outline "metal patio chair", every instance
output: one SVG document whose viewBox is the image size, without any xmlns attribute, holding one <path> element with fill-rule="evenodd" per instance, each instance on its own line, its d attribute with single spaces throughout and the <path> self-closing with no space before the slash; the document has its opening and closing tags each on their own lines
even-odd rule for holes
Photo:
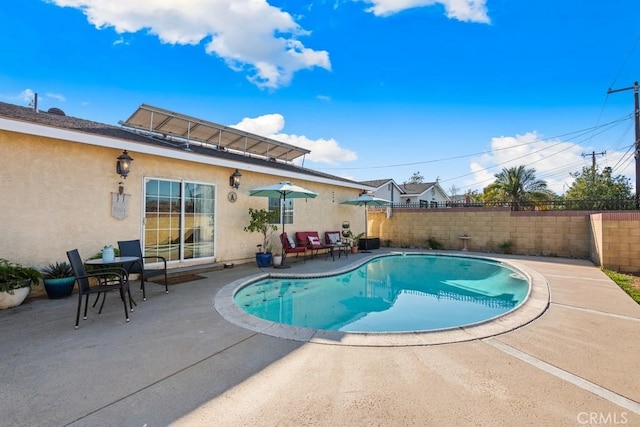
<svg viewBox="0 0 640 427">
<path fill-rule="evenodd" d="M 164 275 L 164 279 L 165 293 L 168 293 L 167 262 L 165 258 L 161 256 L 143 256 L 141 244 L 140 240 L 129 240 L 127 241 L 118 241 L 120 256 L 134 256 L 139 258 L 140 262 L 127 263 L 122 266 L 127 270 L 128 273 L 140 274 L 141 288 L 143 295 L 143 300 L 146 300 L 146 295 L 145 282 L 152 277 Z M 161 267 L 148 268 L 145 262 L 147 260 L 154 260 L 162 263 Z"/>
<path fill-rule="evenodd" d="M 87 313 L 89 302 L 89 294 L 97 294 L 96 303 L 101 293 L 105 294 L 97 314 L 101 314 L 106 298 L 106 293 L 112 291 L 118 290 L 124 306 L 126 321 L 129 322 L 129 311 L 124 293 L 128 293 L 130 310 L 133 311 L 127 272 L 121 268 L 117 268 L 93 269 L 89 272 L 87 272 L 77 249 L 74 249 L 66 252 L 78 285 L 78 304 L 76 318 L 75 329 L 79 329 L 79 320 L 83 296 L 85 297 L 85 306 L 83 319 L 87 319 Z M 94 279 L 98 283 L 92 286 L 90 279 Z"/>
</svg>

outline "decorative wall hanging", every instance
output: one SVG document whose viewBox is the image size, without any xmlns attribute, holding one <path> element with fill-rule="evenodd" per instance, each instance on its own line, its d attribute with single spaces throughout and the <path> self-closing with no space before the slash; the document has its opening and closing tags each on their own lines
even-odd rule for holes
<svg viewBox="0 0 640 427">
<path fill-rule="evenodd" d="M 121 220 L 125 219 L 128 215 L 128 207 L 131 194 L 125 194 L 124 191 L 123 183 L 120 181 L 119 190 L 120 191 L 111 193 L 112 199 L 112 216 L 117 219 Z"/>
</svg>

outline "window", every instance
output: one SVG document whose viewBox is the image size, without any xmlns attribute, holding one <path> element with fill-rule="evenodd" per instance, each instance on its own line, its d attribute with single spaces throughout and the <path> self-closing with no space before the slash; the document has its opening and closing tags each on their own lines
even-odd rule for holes
<svg viewBox="0 0 640 427">
<path fill-rule="evenodd" d="M 293 224 L 293 215 L 294 211 L 293 206 L 293 199 L 287 199 L 283 201 L 281 198 L 269 198 L 269 212 L 279 212 L 277 224 Z"/>
</svg>

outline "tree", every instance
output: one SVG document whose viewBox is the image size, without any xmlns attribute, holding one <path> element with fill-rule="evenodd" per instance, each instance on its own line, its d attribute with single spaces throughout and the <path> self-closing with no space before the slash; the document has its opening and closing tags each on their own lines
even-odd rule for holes
<svg viewBox="0 0 640 427">
<path fill-rule="evenodd" d="M 449 189 L 450 195 L 453 199 L 455 199 L 457 195 L 458 189 L 453 183 Z"/>
<path fill-rule="evenodd" d="M 417 184 L 424 183 L 424 177 L 419 173 L 421 172 L 417 171 L 410 177 L 408 181 L 405 182 L 405 184 Z"/>
<path fill-rule="evenodd" d="M 502 201 L 510 203 L 513 210 L 520 210 L 521 204 L 529 202 L 541 202 L 550 200 L 555 197 L 554 193 L 548 189 L 545 181 L 536 179 L 535 174 L 535 169 L 531 168 L 526 168 L 523 165 L 510 168 L 505 168 L 499 173 L 495 175 L 496 181 L 485 189 L 485 195 L 491 199 L 499 199 Z"/>
<path fill-rule="evenodd" d="M 612 169 L 606 166 L 601 174 L 598 168 L 584 166 L 582 171 L 573 175 L 576 179 L 566 193 L 565 198 L 566 201 L 580 201 L 580 208 L 585 209 L 620 208 L 622 201 L 630 201 L 633 197 L 631 189 L 630 179 L 622 175 L 612 176 Z"/>
</svg>

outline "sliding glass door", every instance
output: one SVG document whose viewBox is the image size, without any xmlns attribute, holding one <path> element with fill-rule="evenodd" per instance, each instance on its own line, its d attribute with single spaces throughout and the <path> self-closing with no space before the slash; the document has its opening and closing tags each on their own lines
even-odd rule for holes
<svg viewBox="0 0 640 427">
<path fill-rule="evenodd" d="M 153 179 L 148 177 L 145 181 L 144 210 L 144 252 L 146 256 L 155 255 L 163 256 L 169 261 L 178 261 L 201 258 L 215 257 L 215 186 L 211 184 L 171 180 Z"/>
</svg>

